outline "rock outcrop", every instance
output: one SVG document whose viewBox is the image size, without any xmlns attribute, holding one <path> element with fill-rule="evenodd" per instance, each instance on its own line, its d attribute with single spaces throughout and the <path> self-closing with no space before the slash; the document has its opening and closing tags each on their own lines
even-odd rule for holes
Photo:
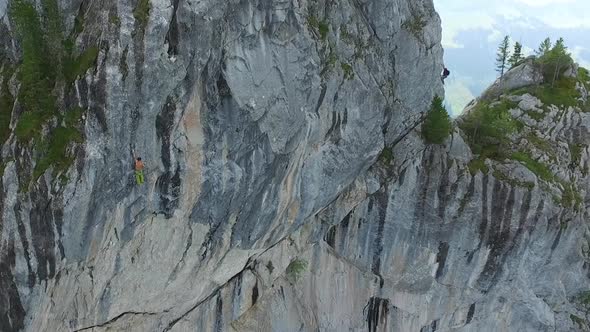
<svg viewBox="0 0 590 332">
<path fill-rule="evenodd" d="M 541 68 L 535 64 L 535 57 L 531 56 L 524 60 L 519 65 L 505 73 L 502 77 L 498 79 L 489 87 L 483 92 L 481 98 L 486 99 L 495 99 L 505 92 L 520 88 L 543 83 L 543 74 Z"/>
<path fill-rule="evenodd" d="M 46 46 L 53 39 L 66 41 L 67 49 L 46 48 L 58 73 L 44 73 L 29 82 L 22 72 L 38 64 L 26 30 L 38 26 L 30 10 L 24 19 L 11 9 L 28 1 L 13 0 L 0 9 L 2 95 L 11 108 L 6 140 L 2 149 L 2 175 L 0 183 L 0 331 L 419 331 L 576 330 L 587 328 L 586 295 L 590 287 L 586 215 L 589 120 L 580 106 L 566 108 L 545 104 L 532 95 L 506 96 L 511 116 L 523 126 L 508 139 L 511 150 L 529 149 L 538 163 L 550 163 L 551 179 L 524 161 L 483 159 L 473 154 L 470 137 L 457 128 L 445 145 L 424 145 L 418 126 L 434 97 L 443 93 L 440 75 L 442 60 L 440 21 L 430 0 L 353 1 L 116 1 L 44 0 L 36 7 Z M 43 124 L 24 126 L 39 104 L 21 90 L 24 86 L 51 92 L 55 112 L 43 118 Z M 133 152 L 142 156 L 147 166 L 145 186 L 135 186 L 132 171 Z"/>
</svg>

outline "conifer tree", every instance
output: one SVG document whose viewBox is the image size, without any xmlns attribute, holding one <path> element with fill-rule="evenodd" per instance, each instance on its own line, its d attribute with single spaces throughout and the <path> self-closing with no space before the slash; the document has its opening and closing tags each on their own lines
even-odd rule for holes
<svg viewBox="0 0 590 332">
<path fill-rule="evenodd" d="M 510 44 L 510 40 L 509 36 L 505 36 L 503 40 L 500 44 L 498 48 L 498 51 L 496 61 L 496 69 L 499 74 L 500 72 L 500 77 L 503 77 L 503 75 L 507 67 L 507 63 L 509 58 L 510 53 L 509 48 Z"/>
<path fill-rule="evenodd" d="M 520 63 L 524 58 L 522 55 L 522 46 L 523 45 L 518 42 L 516 42 L 514 46 L 514 50 L 512 56 L 509 58 L 508 63 L 510 66 L 510 68 L 514 67 Z"/>
<path fill-rule="evenodd" d="M 544 55 L 550 51 L 552 46 L 552 44 L 550 38 L 546 38 L 540 45 L 537 51 L 536 50 L 536 55 L 540 57 Z"/>
<path fill-rule="evenodd" d="M 545 80 L 545 82 L 551 82 L 551 86 L 553 87 L 556 81 L 560 78 L 562 71 L 573 63 L 573 59 L 571 58 L 571 54 L 567 52 L 567 48 L 563 39 L 564 38 L 559 38 L 554 45 L 550 50 L 545 52 L 544 55 L 539 58 Z"/>
<path fill-rule="evenodd" d="M 433 99 L 431 108 L 422 126 L 422 135 L 426 142 L 430 144 L 442 144 L 450 134 L 452 129 L 452 125 L 447 111 L 443 104 L 443 100 L 438 96 Z"/>
</svg>

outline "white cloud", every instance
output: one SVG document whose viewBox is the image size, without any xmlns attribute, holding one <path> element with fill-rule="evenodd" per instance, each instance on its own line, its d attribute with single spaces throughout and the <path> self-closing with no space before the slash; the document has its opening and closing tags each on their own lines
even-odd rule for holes
<svg viewBox="0 0 590 332">
<path fill-rule="evenodd" d="M 494 26 L 495 22 L 493 18 L 486 14 L 478 13 L 471 15 L 465 15 L 462 13 L 447 13 L 446 15 L 442 15 L 443 25 L 443 38 L 442 43 L 444 47 L 453 48 L 464 48 L 460 43 L 456 42 L 456 35 L 462 31 L 477 29 L 491 30 Z"/>
<path fill-rule="evenodd" d="M 582 52 L 588 52 L 589 50 L 588 48 L 580 46 L 576 46 L 571 49 L 572 56 L 577 63 L 581 66 L 585 68 L 590 68 L 590 59 L 583 58 L 582 56 Z"/>
<path fill-rule="evenodd" d="M 469 102 L 475 98 L 471 91 L 467 86 L 462 78 L 457 78 L 446 81 L 446 103 L 452 108 L 448 111 L 452 117 L 456 117 L 460 115 L 465 107 Z"/>
<path fill-rule="evenodd" d="M 500 19 L 514 21 L 516 25 L 531 28 L 536 25 L 532 22 L 539 21 L 553 28 L 561 29 L 572 28 L 590 28 L 590 20 L 587 15 L 590 11 L 590 1 L 586 0 L 501 0 L 483 1 L 461 0 L 435 0 L 435 5 L 443 20 L 443 46 L 456 49 L 462 45 L 456 41 L 456 36 L 462 31 L 478 29 L 492 30 L 497 29 L 502 30 L 497 23 Z"/>
<path fill-rule="evenodd" d="M 519 2 L 532 7 L 545 7 L 551 5 L 561 5 L 574 2 L 578 1 L 576 0 L 516 0 L 516 2 Z"/>
<path fill-rule="evenodd" d="M 527 46 L 523 46 L 522 51 L 523 56 L 527 57 L 535 54 L 535 50 L 532 48 Z"/>
<path fill-rule="evenodd" d="M 504 35 L 498 30 L 494 29 L 487 37 L 487 41 L 494 44 L 501 41 L 503 39 Z"/>
</svg>

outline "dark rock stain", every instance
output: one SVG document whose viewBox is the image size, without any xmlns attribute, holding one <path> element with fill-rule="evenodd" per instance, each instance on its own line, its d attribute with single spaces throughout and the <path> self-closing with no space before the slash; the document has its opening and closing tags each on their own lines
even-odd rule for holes
<svg viewBox="0 0 590 332">
<path fill-rule="evenodd" d="M 341 222 L 339 225 L 340 230 L 342 230 L 338 233 L 341 235 L 340 238 L 340 242 L 339 244 L 340 248 L 346 248 L 346 241 L 348 237 L 348 231 L 350 220 L 355 211 L 354 209 L 345 216 L 345 217 Z"/>
<path fill-rule="evenodd" d="M 216 82 L 217 91 L 218 91 L 220 97 L 222 98 L 226 98 L 231 97 L 231 90 L 223 74 L 220 74 Z"/>
<path fill-rule="evenodd" d="M 504 228 L 501 224 L 503 218 L 496 218 L 496 225 L 491 225 L 488 237 L 485 244 L 490 248 L 490 252 L 482 273 L 478 281 L 480 286 L 487 290 L 495 283 L 502 271 L 502 265 L 505 259 L 506 253 L 504 249 L 509 245 L 509 226 Z M 504 216 L 504 209 L 514 203 L 508 202 L 508 191 L 509 187 L 502 185 L 499 181 L 495 181 L 492 197 L 492 215 L 497 216 Z"/>
<path fill-rule="evenodd" d="M 172 168 L 172 154 L 171 137 L 173 129 L 176 109 L 176 104 L 173 98 L 169 96 L 163 109 L 156 119 L 156 132 L 158 137 L 161 141 L 161 157 L 166 172 L 159 177 L 155 183 L 160 195 L 160 212 L 164 213 L 167 218 L 171 218 L 175 209 L 178 207 L 181 184 L 180 166 L 176 165 L 175 169 Z"/>
<path fill-rule="evenodd" d="M 11 241 L 3 250 L 0 254 L 0 331 L 13 332 L 24 330 L 24 319 L 26 314 L 21 302 L 19 293 L 12 272 L 15 266 L 15 260 L 14 245 Z"/>
<path fill-rule="evenodd" d="M 19 232 L 19 238 L 20 242 L 23 247 L 23 253 L 27 265 L 28 273 L 28 280 L 27 280 L 29 288 L 34 287 L 36 280 L 36 276 L 32 270 L 31 261 L 31 254 L 29 248 L 29 244 L 28 240 L 26 236 L 26 230 L 21 214 L 21 209 L 20 202 L 17 202 L 14 207 L 15 219 L 16 219 L 18 234 Z"/>
<path fill-rule="evenodd" d="M 102 69 L 97 73 L 97 77 L 96 82 L 91 85 L 92 103 L 88 103 L 90 112 L 92 114 L 96 117 L 96 119 L 99 124 L 102 131 L 106 132 L 108 128 L 106 114 L 105 110 L 107 107 L 107 101 L 108 97 L 107 88 L 108 84 L 107 79 L 106 66 L 102 66 Z M 86 80 L 78 80 L 79 84 L 86 84 Z M 82 91 L 86 90 L 81 87 L 77 90 Z"/>
<path fill-rule="evenodd" d="M 331 226 L 328 231 L 325 235 L 324 237 L 324 241 L 330 246 L 333 248 L 335 248 L 336 229 L 336 226 Z"/>
<path fill-rule="evenodd" d="M 376 332 L 379 325 L 386 325 L 389 313 L 389 301 L 390 300 L 376 297 L 371 297 L 366 307 L 366 318 L 368 330 L 370 332 Z"/>
<path fill-rule="evenodd" d="M 55 275 L 55 235 L 53 231 L 53 217 L 51 203 L 48 199 L 47 189 L 42 181 L 39 190 L 41 192 L 33 191 L 30 193 L 33 206 L 29 214 L 29 220 L 32 238 L 31 241 L 37 262 L 37 277 L 39 281 L 47 280 L 51 278 Z"/>
<path fill-rule="evenodd" d="M 383 250 L 383 243 L 384 231 L 386 219 L 386 213 L 388 204 L 388 200 L 387 189 L 374 194 L 371 200 L 376 200 L 375 208 L 377 208 L 378 222 L 377 228 L 374 239 L 373 244 L 373 249 L 372 251 L 373 255 L 371 269 L 373 273 L 381 278 L 381 288 L 383 285 L 383 279 L 380 272 L 381 264 L 381 257 Z"/>
<path fill-rule="evenodd" d="M 435 320 L 431 322 L 431 324 L 424 326 L 420 329 L 420 332 L 435 332 L 437 329 L 438 324 L 438 320 Z"/>
<path fill-rule="evenodd" d="M 399 176 L 398 181 L 398 182 L 401 187 L 404 183 L 405 177 L 407 170 L 407 168 L 404 168 L 401 172 Z"/>
<path fill-rule="evenodd" d="M 220 293 L 219 293 L 217 297 L 215 313 L 215 317 L 214 330 L 216 332 L 222 332 L 223 330 L 223 308 L 222 297 Z"/>
<path fill-rule="evenodd" d="M 436 261 L 438 264 L 438 266 L 435 277 L 438 280 L 443 275 L 446 261 L 449 249 L 449 244 L 445 242 L 441 242 L 439 245 Z"/>
<path fill-rule="evenodd" d="M 255 305 L 259 297 L 259 295 L 258 282 L 256 282 L 252 291 L 252 296 L 251 298 L 252 306 Z"/>
<path fill-rule="evenodd" d="M 172 2 L 173 8 L 173 12 L 171 22 L 165 39 L 168 46 L 168 51 L 169 56 L 172 56 L 178 54 L 179 33 L 177 17 L 177 13 L 180 0 L 173 0 Z"/>
<path fill-rule="evenodd" d="M 316 105 L 315 109 L 315 113 L 319 115 L 319 110 L 325 98 L 325 97 L 327 90 L 327 86 L 324 82 L 322 85 L 321 83 L 321 89 L 320 96 Z"/>
<path fill-rule="evenodd" d="M 475 303 L 473 303 L 469 308 L 468 315 L 467 313 L 466 325 L 471 323 L 472 320 L 474 316 L 475 312 Z"/>
<path fill-rule="evenodd" d="M 562 235 L 563 230 L 563 226 L 562 228 L 561 226 L 552 244 L 551 249 L 553 252 L 556 249 L 559 243 L 560 239 Z"/>
<path fill-rule="evenodd" d="M 483 244 L 488 224 L 488 183 L 489 179 L 488 175 L 484 175 L 482 182 L 482 209 L 481 220 L 479 230 L 479 237 L 480 241 L 478 246 L 478 250 Z"/>
<path fill-rule="evenodd" d="M 441 219 L 444 219 L 450 196 L 453 192 L 448 190 L 449 188 L 449 184 L 448 171 L 446 171 L 440 175 L 441 181 L 438 190 L 438 195 L 439 201 L 438 214 Z M 441 164 L 442 169 L 446 169 L 446 166 Z"/>
</svg>

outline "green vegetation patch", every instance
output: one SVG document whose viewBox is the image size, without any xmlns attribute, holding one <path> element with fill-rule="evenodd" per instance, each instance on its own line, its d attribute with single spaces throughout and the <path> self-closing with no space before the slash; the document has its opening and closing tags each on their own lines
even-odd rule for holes
<svg viewBox="0 0 590 332">
<path fill-rule="evenodd" d="M 536 121 L 539 122 L 543 120 L 546 116 L 547 114 L 544 112 L 538 113 L 540 112 L 532 111 L 526 111 L 525 113 L 531 118 Z"/>
<path fill-rule="evenodd" d="M 431 108 L 426 117 L 422 126 L 422 135 L 427 144 L 442 144 L 450 136 L 452 129 L 452 125 L 450 118 L 441 98 L 437 96 L 433 100 Z"/>
<path fill-rule="evenodd" d="M 15 36 L 22 50 L 22 60 L 17 70 L 17 77 L 21 83 L 18 94 L 18 99 L 21 109 L 15 130 L 16 138 L 22 142 L 34 141 L 34 145 L 36 160 L 32 178 L 37 178 L 52 166 L 58 172 L 67 169 L 75 159 L 66 151 L 72 142 L 82 142 L 82 135 L 76 128 L 83 111 L 77 108 L 63 114 L 59 110 L 58 96 L 68 92 L 62 90 L 54 92 L 54 88 L 69 89 L 69 85 L 63 83 L 71 83 L 95 64 L 99 51 L 97 47 L 90 47 L 77 57 L 73 57 L 76 37 L 84 30 L 84 14 L 81 10 L 75 19 L 73 33 L 65 40 L 62 34 L 62 23 L 59 13 L 59 8 L 56 0 L 41 0 L 42 17 L 40 16 L 31 2 L 20 0 L 14 0 L 9 7 L 9 16 L 15 27 Z M 60 124 L 57 128 L 53 128 L 48 121 L 56 118 Z M 13 103 L 2 94 L 0 102 L 8 104 Z M 21 180 L 21 188 L 25 188 L 29 183 Z"/>
<path fill-rule="evenodd" d="M 353 35 L 349 32 L 345 24 L 342 24 L 340 28 L 340 36 L 342 40 L 348 44 L 353 44 L 355 43 L 355 39 Z"/>
<path fill-rule="evenodd" d="M 301 274 L 306 270 L 308 265 L 307 261 L 298 258 L 298 259 L 293 260 L 288 266 L 286 270 L 287 276 L 290 280 L 296 281 L 300 278 Z"/>
<path fill-rule="evenodd" d="M 514 119 L 509 112 L 510 109 L 516 107 L 515 103 L 505 99 L 498 103 L 493 104 L 493 106 L 486 102 L 481 102 L 463 118 L 459 125 L 467 137 L 467 141 L 474 153 L 479 155 L 483 159 L 487 158 L 495 160 L 500 160 L 507 157 L 507 153 L 510 149 L 510 141 L 509 136 L 522 128 L 523 124 Z"/>
<path fill-rule="evenodd" d="M 11 118 L 14 101 L 12 94 L 10 92 L 8 83 L 12 74 L 12 70 L 5 64 L 5 68 L 2 74 L 3 78 L 0 87 L 0 146 L 7 140 L 10 134 L 10 130 L 9 129 Z"/>
<path fill-rule="evenodd" d="M 354 47 L 355 51 L 353 56 L 356 60 L 363 58 L 366 51 L 368 47 L 367 43 L 363 41 L 363 39 L 359 36 L 354 35 L 349 32 L 345 24 L 342 24 L 340 28 L 340 38 L 347 44 Z"/>
<path fill-rule="evenodd" d="M 78 123 L 82 117 L 84 111 L 81 107 L 77 107 L 65 113 L 65 114 L 63 118 L 66 127 L 75 127 L 79 124 Z"/>
<path fill-rule="evenodd" d="M 564 207 L 571 208 L 578 210 L 582 207 L 583 199 L 579 191 L 573 183 L 562 182 L 563 189 L 561 201 L 560 202 Z"/>
<path fill-rule="evenodd" d="M 119 17 L 116 12 L 113 12 L 109 14 L 109 22 L 114 25 L 118 27 L 121 25 L 121 21 Z"/>
<path fill-rule="evenodd" d="M 426 26 L 427 22 L 426 21 L 422 15 L 414 15 L 409 19 L 402 23 L 402 28 L 403 28 L 412 33 L 417 39 L 421 39 L 422 37 L 423 30 Z"/>
<path fill-rule="evenodd" d="M 42 21 L 45 34 L 44 37 L 46 42 L 45 46 L 48 52 L 47 57 L 52 59 L 51 61 L 56 64 L 49 69 L 53 71 L 55 77 L 59 76 L 60 62 L 63 50 L 61 46 L 63 37 L 62 34 L 63 27 L 62 26 L 62 20 L 59 13 L 59 8 L 57 0 L 41 0 L 42 17 Z M 79 25 L 79 22 L 74 22 Z"/>
<path fill-rule="evenodd" d="M 476 158 L 478 159 L 474 159 L 469 162 L 468 167 L 469 170 L 472 175 L 476 175 L 478 171 L 480 171 L 484 174 L 487 174 L 489 170 L 487 165 L 485 164 L 485 160 L 480 158 Z"/>
<path fill-rule="evenodd" d="M 530 190 L 534 188 L 535 184 L 532 182 L 520 181 L 511 177 L 510 177 L 504 173 L 498 170 L 495 170 L 493 174 L 495 178 L 501 181 L 509 184 L 514 187 L 521 187 L 526 188 Z"/>
<path fill-rule="evenodd" d="M 67 82 L 72 83 L 80 76 L 86 73 L 90 68 L 95 67 L 99 52 L 99 49 L 96 47 L 90 47 L 77 57 L 78 58 L 73 59 L 69 56 L 64 63 L 64 76 Z"/>
<path fill-rule="evenodd" d="M 18 139 L 22 141 L 28 141 L 34 138 L 40 138 L 41 136 L 42 125 L 46 119 L 42 114 L 38 114 L 30 112 L 24 112 L 20 117 L 18 121 L 15 129 L 15 133 Z"/>
<path fill-rule="evenodd" d="M 341 67 L 344 73 L 344 78 L 348 80 L 350 80 L 354 78 L 354 73 L 353 69 L 351 65 L 347 63 L 341 63 Z"/>
<path fill-rule="evenodd" d="M 147 26 L 149 19 L 150 12 L 151 8 L 151 5 L 149 0 L 139 0 L 137 5 L 133 12 L 133 15 L 137 23 L 142 30 Z"/>
<path fill-rule="evenodd" d="M 52 95 L 53 79 L 54 79 L 52 70 L 53 66 L 49 63 L 49 57 L 47 56 L 45 42 L 43 39 L 44 34 L 41 27 L 40 19 L 35 9 L 31 3 L 20 0 L 16 0 L 10 5 L 9 13 L 15 25 L 16 34 L 22 49 L 22 61 L 18 71 L 18 77 L 21 83 L 18 99 L 26 111 L 40 113 L 54 112 L 55 108 L 55 99 Z"/>
<path fill-rule="evenodd" d="M 578 106 L 579 104 L 578 98 L 580 97 L 579 93 L 576 89 L 576 80 L 572 78 L 562 78 L 555 82 L 554 88 L 547 84 L 543 85 L 535 91 L 535 95 L 545 104 L 551 104 L 559 106 L 570 107 Z"/>
<path fill-rule="evenodd" d="M 580 329 L 584 329 L 587 327 L 586 322 L 585 320 L 573 314 L 570 314 L 570 318 L 574 324 L 575 323 Z"/>
<path fill-rule="evenodd" d="M 570 144 L 569 147 L 572 162 L 577 166 L 580 166 L 581 162 L 582 150 L 586 147 L 582 144 Z"/>
<path fill-rule="evenodd" d="M 335 45 L 334 45 L 330 43 L 327 48 L 328 52 L 328 53 L 325 59 L 325 64 L 320 74 L 321 77 L 324 78 L 335 68 L 337 61 L 338 63 L 338 58 L 335 51 Z"/>
<path fill-rule="evenodd" d="M 521 95 L 528 93 L 538 98 L 545 106 L 550 105 L 554 105 L 562 107 L 570 107 L 579 106 L 579 99 L 580 95 L 576 88 L 576 80 L 568 77 L 563 77 L 556 81 L 553 88 L 549 82 L 538 86 L 531 86 L 518 89 L 509 93 L 513 95 Z M 538 121 L 545 117 L 545 114 L 540 114 L 534 115 L 534 112 L 527 112 L 528 115 Z"/>
<path fill-rule="evenodd" d="M 320 34 L 320 36 L 322 40 L 326 40 L 327 36 L 329 32 L 329 25 L 325 22 L 323 21 L 319 23 L 318 30 Z"/>
<path fill-rule="evenodd" d="M 378 159 L 387 165 L 390 165 L 394 159 L 394 156 L 391 148 L 387 147 L 385 147 L 382 151 Z"/>
<path fill-rule="evenodd" d="M 588 86 L 589 84 L 590 86 L 590 73 L 587 68 L 579 67 L 578 70 L 578 77 L 581 82 Z"/>
<path fill-rule="evenodd" d="M 76 129 L 63 127 L 56 127 L 51 133 L 47 140 L 43 144 L 46 149 L 36 165 L 33 174 L 33 178 L 35 179 L 39 177 L 48 169 L 52 166 L 54 167 L 54 173 L 58 173 L 67 169 L 72 163 L 74 158 L 68 155 L 67 148 L 71 142 L 82 143 L 82 136 Z"/>
<path fill-rule="evenodd" d="M 512 159 L 519 161 L 532 172 L 540 178 L 546 181 L 550 182 L 554 180 L 555 178 L 554 174 L 552 173 L 547 165 L 538 161 L 534 160 L 531 156 L 524 152 L 519 151 L 512 154 Z"/>
<path fill-rule="evenodd" d="M 316 16 L 312 15 L 310 15 L 307 21 L 309 26 L 314 29 L 319 33 L 321 39 L 325 41 L 329 32 L 329 24 L 325 21 L 323 21 L 319 20 Z"/>
<path fill-rule="evenodd" d="M 586 291 L 581 293 L 580 293 L 577 298 L 580 303 L 586 306 L 590 306 L 590 291 Z"/>
<path fill-rule="evenodd" d="M 556 159 L 556 156 L 555 151 L 551 144 L 546 140 L 539 137 L 533 133 L 529 133 L 526 138 L 531 144 L 548 155 L 553 159 Z"/>
</svg>

